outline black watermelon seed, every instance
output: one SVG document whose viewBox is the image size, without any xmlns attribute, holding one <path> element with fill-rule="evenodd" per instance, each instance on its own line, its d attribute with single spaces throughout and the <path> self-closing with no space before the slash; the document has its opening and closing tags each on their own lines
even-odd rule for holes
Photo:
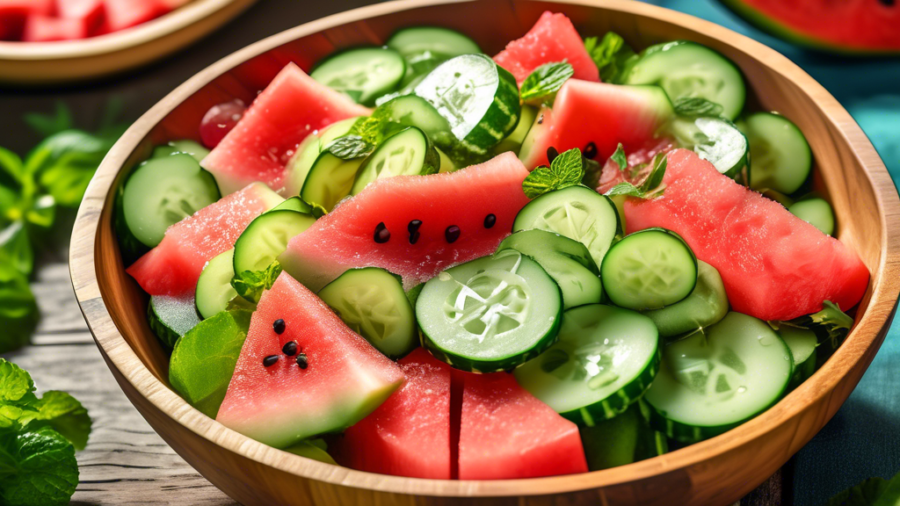
<svg viewBox="0 0 900 506">
<path fill-rule="evenodd" d="M 263 363 L 264 367 L 269 367 L 275 364 L 279 360 L 279 356 L 277 355 L 269 355 L 271 356 L 267 356 L 263 359 Z"/>
<path fill-rule="evenodd" d="M 376 226 L 374 234 L 374 242 L 381 244 L 388 242 L 390 238 L 390 231 L 388 231 L 383 221 Z"/>
<path fill-rule="evenodd" d="M 583 156 L 589 159 L 593 159 L 597 156 L 598 152 L 596 144 L 593 142 L 589 142 L 586 147 L 583 153 Z"/>
<path fill-rule="evenodd" d="M 308 366 L 308 359 L 306 354 L 302 353 L 301 352 L 298 356 L 297 354 L 296 362 L 298 366 L 302 369 L 306 369 Z"/>
<path fill-rule="evenodd" d="M 542 114 L 544 113 L 540 114 L 537 120 L 537 124 L 540 125 L 542 124 L 544 120 L 544 115 Z"/>
<path fill-rule="evenodd" d="M 417 231 L 415 231 L 410 233 L 409 238 L 409 243 L 412 244 L 416 244 L 420 237 L 420 233 Z"/>
<path fill-rule="evenodd" d="M 888 7 L 892 7 L 895 6 L 895 0 L 879 0 L 879 2 L 883 5 Z"/>
<path fill-rule="evenodd" d="M 286 329 L 286 324 L 284 320 L 282 319 L 278 319 L 273 322 L 273 330 L 279 335 L 284 333 Z"/>
<path fill-rule="evenodd" d="M 410 221 L 407 228 L 409 233 L 411 234 L 415 233 L 419 229 L 422 224 L 422 220 L 415 220 L 415 219 Z"/>
<path fill-rule="evenodd" d="M 553 161 L 559 154 L 558 150 L 554 147 L 552 146 L 547 148 L 547 157 L 549 162 L 552 163 Z"/>
<path fill-rule="evenodd" d="M 445 231 L 445 238 L 448 243 L 452 243 L 456 241 L 460 237 L 461 231 L 459 227 L 455 225 L 450 225 Z"/>
<path fill-rule="evenodd" d="M 493 227 L 496 223 L 496 216 L 493 214 L 488 214 L 485 218 L 483 224 L 485 228 L 489 229 Z"/>
<path fill-rule="evenodd" d="M 284 345 L 282 349 L 283 353 L 289 356 L 293 356 L 297 354 L 298 349 L 296 341 L 290 341 Z"/>
</svg>

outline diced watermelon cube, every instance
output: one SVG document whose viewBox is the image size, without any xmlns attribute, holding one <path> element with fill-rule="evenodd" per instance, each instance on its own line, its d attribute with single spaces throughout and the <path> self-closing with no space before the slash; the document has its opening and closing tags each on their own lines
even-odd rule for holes
<svg viewBox="0 0 900 506">
<path fill-rule="evenodd" d="M 82 21 L 90 33 L 94 32 L 102 22 L 105 10 L 103 0 L 56 0 L 56 11 L 58 16 L 62 18 L 83 20 Z"/>
<path fill-rule="evenodd" d="M 45 42 L 75 40 L 82 39 L 88 37 L 89 33 L 88 27 L 83 19 L 75 19 L 61 18 L 39 15 L 31 15 L 26 20 L 22 36 L 22 40 L 26 42 Z"/>
<path fill-rule="evenodd" d="M 102 33 L 110 33 L 130 28 L 154 19 L 168 12 L 169 8 L 159 0 L 104 0 L 105 14 L 104 20 L 98 31 Z"/>
<path fill-rule="evenodd" d="M 51 16 L 54 11 L 54 5 L 53 0 L 0 0 L 0 40 L 20 40 L 22 36 L 26 19 L 30 15 Z"/>
</svg>

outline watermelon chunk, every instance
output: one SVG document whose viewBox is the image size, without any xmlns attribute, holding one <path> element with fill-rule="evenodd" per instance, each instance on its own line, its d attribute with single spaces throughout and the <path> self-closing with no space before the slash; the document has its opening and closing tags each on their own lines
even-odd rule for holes
<svg viewBox="0 0 900 506">
<path fill-rule="evenodd" d="M 344 202 L 301 234 L 291 240 L 286 251 L 278 258 L 284 269 L 316 292 L 349 268 L 368 266 L 380 267 L 402 276 L 407 288 L 429 279 L 451 266 L 490 254 L 510 232 L 516 214 L 528 202 L 521 185 L 528 172 L 513 153 L 504 153 L 482 164 L 454 172 L 422 176 L 403 176 L 378 180 L 354 197 Z M 379 243 L 374 240 L 375 230 L 382 224 L 391 235 L 387 242 Z M 448 244 L 445 231 L 452 226 L 457 226 L 462 230 L 457 241 Z M 408 226 L 412 220 L 421 220 L 415 244 L 411 244 Z M 488 215 L 494 215 L 495 223 L 489 229 L 484 225 Z"/>
<path fill-rule="evenodd" d="M 62 18 L 80 20 L 84 25 L 89 33 L 93 33 L 102 22 L 104 14 L 104 5 L 103 0 L 56 0 L 57 15 Z"/>
<path fill-rule="evenodd" d="M 83 39 L 89 36 L 89 28 L 83 19 L 65 18 L 61 18 L 39 15 L 31 15 L 26 20 L 22 36 L 22 40 L 26 42 L 47 42 L 73 40 Z"/>
<path fill-rule="evenodd" d="M 418 348 L 398 362 L 408 381 L 373 413 L 345 431 L 344 435 L 328 445 L 330 450 L 340 464 L 357 470 L 392 475 L 431 479 L 451 479 L 450 424 L 450 402 L 451 370 L 448 365 L 435 359 L 423 348 Z"/>
<path fill-rule="evenodd" d="M 660 128 L 673 117 L 674 113 L 671 103 L 663 90 L 655 86 L 630 86 L 599 83 L 570 79 L 557 94 L 552 109 L 542 109 L 543 119 L 540 125 L 536 124 L 523 143 L 519 157 L 529 169 L 542 165 L 548 165 L 547 148 L 554 146 L 560 153 L 573 148 L 580 148 L 583 153 L 591 142 L 595 145 L 597 153 L 596 159 L 602 163 L 614 152 L 618 144 L 622 143 L 626 153 L 641 149 L 653 141 Z"/>
<path fill-rule="evenodd" d="M 232 194 L 198 211 L 193 215 L 169 227 L 161 243 L 134 263 L 127 271 L 149 295 L 185 296 L 193 293 L 200 274 L 207 261 L 232 247 L 246 226 L 256 217 L 284 200 L 261 183 L 254 183 L 239 192 Z"/>
<path fill-rule="evenodd" d="M 588 472 L 587 465 L 578 429 L 574 423 L 564 418 L 519 386 L 512 375 L 505 373 L 477 374 L 452 371 L 463 388 L 459 443 L 459 480 L 515 479 L 550 476 Z"/>
<path fill-rule="evenodd" d="M 168 12 L 168 8 L 159 0 L 104 0 L 105 17 L 103 23 L 97 32 L 105 34 L 127 29 L 152 20 Z"/>
<path fill-rule="evenodd" d="M 712 164 L 691 151 L 680 149 L 669 153 L 664 196 L 651 200 L 628 199 L 624 207 L 628 232 L 654 227 L 663 227 L 679 233 L 692 248 L 698 258 L 714 266 L 721 274 L 732 310 L 766 320 L 785 320 L 820 311 L 824 300 L 832 301 L 845 310 L 855 306 L 866 292 L 870 273 L 857 255 L 838 240 L 824 234 L 808 223 L 794 216 L 782 206 L 720 174 Z"/>
<path fill-rule="evenodd" d="M 520 85 L 534 69 L 546 63 L 566 61 L 572 65 L 574 72 L 574 78 L 594 82 L 600 81 L 599 70 L 585 48 L 584 43 L 569 18 L 562 14 L 546 11 L 526 35 L 509 43 L 506 48 L 493 58 L 496 63 L 512 73 Z"/>
<path fill-rule="evenodd" d="M 227 427 L 271 446 L 286 447 L 309 437 L 346 428 L 361 420 L 372 412 L 404 383 L 404 374 L 396 364 L 377 351 L 364 339 L 350 330 L 324 302 L 288 275 L 283 272 L 269 291 L 263 294 L 251 320 L 250 329 L 216 419 Z M 297 343 L 299 351 L 307 356 L 307 368 L 301 368 L 294 357 L 286 355 L 281 348 L 291 340 Z M 273 321 L 284 319 L 285 329 L 281 335 L 273 330 Z M 264 366 L 263 358 L 276 355 L 279 361 L 268 367 Z"/>
<path fill-rule="evenodd" d="M 53 0 L 0 0 L 0 40 L 20 40 L 23 34 L 24 26 L 27 18 L 32 15 L 45 16 L 49 16 L 53 14 L 54 8 Z"/>
<path fill-rule="evenodd" d="M 337 121 L 352 117 L 369 115 L 371 110 L 355 103 L 344 95 L 315 81 L 294 64 L 290 62 L 256 99 L 235 127 L 231 130 L 202 162 L 202 166 L 214 175 L 223 194 L 231 193 L 255 181 L 264 182 L 277 191 L 282 192 L 285 182 L 285 166 L 306 136 Z"/>
</svg>

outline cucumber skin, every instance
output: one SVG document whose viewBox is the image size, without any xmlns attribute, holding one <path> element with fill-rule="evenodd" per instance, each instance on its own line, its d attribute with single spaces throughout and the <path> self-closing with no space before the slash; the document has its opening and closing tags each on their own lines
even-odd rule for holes
<svg viewBox="0 0 900 506">
<path fill-rule="evenodd" d="M 154 312 L 152 302 L 148 300 L 147 307 L 147 318 L 148 324 L 151 330 L 158 339 L 166 352 L 171 352 L 174 348 L 176 342 L 182 335 L 178 333 L 166 325 Z M 201 321 L 199 314 L 196 322 Z"/>
<path fill-rule="evenodd" d="M 124 265 L 129 266 L 145 254 L 151 250 L 135 237 L 128 227 L 124 215 L 124 189 L 127 178 L 116 190 L 115 197 L 114 212 L 112 221 L 121 255 Z"/>
</svg>

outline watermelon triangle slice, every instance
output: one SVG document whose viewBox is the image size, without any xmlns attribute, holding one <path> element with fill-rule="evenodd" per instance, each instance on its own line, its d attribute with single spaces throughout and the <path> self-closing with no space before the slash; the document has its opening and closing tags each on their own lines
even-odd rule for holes
<svg viewBox="0 0 900 506">
<path fill-rule="evenodd" d="M 252 317 L 249 331 L 223 402 L 215 418 L 227 427 L 271 446 L 284 448 L 309 437 L 346 428 L 366 417 L 404 383 L 404 375 L 400 368 L 347 327 L 324 302 L 288 275 L 282 272 L 270 291 L 264 293 Z M 289 356 L 282 350 L 289 341 L 297 344 L 297 355 Z M 275 333 L 273 322 L 284 320 L 283 334 Z M 277 362 L 266 367 L 263 360 L 271 355 L 277 357 Z M 303 369 L 297 361 L 298 354 L 304 354 L 307 366 Z"/>
<path fill-rule="evenodd" d="M 512 375 L 507 373 L 477 374 L 453 370 L 455 383 L 461 383 L 463 388 L 459 441 L 458 474 L 460 480 L 520 479 L 587 472 L 588 468 L 577 426 L 564 418 L 519 386 Z"/>
<path fill-rule="evenodd" d="M 344 435 L 329 443 L 329 450 L 338 462 L 353 469 L 376 473 L 428 479 L 451 479 L 450 424 L 450 402 L 451 370 L 448 365 L 435 359 L 423 348 L 418 348 L 398 362 L 407 378 L 407 383 L 370 415 L 345 431 Z"/>
<path fill-rule="evenodd" d="M 290 63 L 283 69 L 256 99 L 238 123 L 200 164 L 214 175 L 222 193 L 226 194 L 234 192 L 255 181 L 262 181 L 280 193 L 285 183 L 285 166 L 306 136 L 335 122 L 352 117 L 369 115 L 372 110 L 354 103 L 346 96 L 315 81 L 294 64 Z"/>
<path fill-rule="evenodd" d="M 512 73 L 520 85 L 533 70 L 546 63 L 566 61 L 572 65 L 574 72 L 574 78 L 595 82 L 600 81 L 598 68 L 586 50 L 583 41 L 569 18 L 562 14 L 546 11 L 524 37 L 509 43 L 505 49 L 492 58 L 496 63 Z"/>
</svg>

